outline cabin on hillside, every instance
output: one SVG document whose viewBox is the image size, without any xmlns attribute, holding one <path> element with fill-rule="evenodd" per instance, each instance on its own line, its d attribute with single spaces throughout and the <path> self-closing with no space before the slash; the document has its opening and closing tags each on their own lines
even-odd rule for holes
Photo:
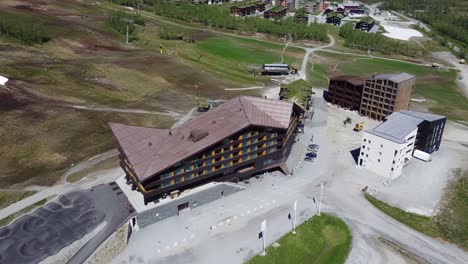
<svg viewBox="0 0 468 264">
<path fill-rule="evenodd" d="M 362 18 L 361 21 L 357 22 L 355 28 L 361 30 L 361 31 L 365 31 L 367 32 L 371 30 L 375 23 L 374 19 L 373 19 L 370 17 L 364 17 L 366 18 Z"/>
<path fill-rule="evenodd" d="M 267 19 L 279 19 L 285 16 L 287 11 L 287 8 L 283 6 L 276 6 L 264 12 L 264 18 Z"/>
</svg>

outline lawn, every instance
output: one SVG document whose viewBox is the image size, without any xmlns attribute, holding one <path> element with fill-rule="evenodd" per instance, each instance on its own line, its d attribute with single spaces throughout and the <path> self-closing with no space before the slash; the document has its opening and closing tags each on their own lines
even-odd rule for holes
<svg viewBox="0 0 468 264">
<path fill-rule="evenodd" d="M 402 62 L 381 59 L 377 59 L 348 55 L 323 52 L 316 54 L 323 59 L 314 68 L 320 65 L 326 68 L 325 72 L 326 76 L 343 74 L 356 75 L 367 77 L 377 74 L 384 73 L 391 73 L 406 72 L 416 76 L 416 85 L 414 97 L 421 97 L 433 100 L 436 103 L 428 104 L 428 108 L 434 113 L 444 115 L 453 120 L 468 120 L 468 99 L 464 97 L 458 89 L 456 82 L 456 71 L 452 70 L 445 71 L 443 70 L 436 70 L 429 67 Z"/>
<path fill-rule="evenodd" d="M 261 264 L 308 263 L 331 263 L 336 264 L 345 262 L 351 247 L 351 234 L 346 224 L 338 218 L 324 213 L 320 216 L 315 216 L 296 228 L 297 235 L 289 233 L 276 242 L 281 246 L 276 248 L 272 247 L 267 247 L 267 256 L 256 256 L 247 262 L 247 264 Z"/>
<path fill-rule="evenodd" d="M 31 195 L 35 193 L 32 191 L 27 191 L 13 190 L 11 191 L 0 191 L 0 209 L 4 208 Z"/>
<path fill-rule="evenodd" d="M 437 238 L 441 238 L 445 240 L 456 244 L 468 251 L 468 171 L 455 170 L 455 179 L 448 187 L 444 198 L 442 208 L 437 215 L 431 217 L 423 216 L 401 210 L 377 199 L 368 193 L 365 193 L 365 198 L 376 207 L 388 215 L 400 222 L 426 235 Z"/>
</svg>

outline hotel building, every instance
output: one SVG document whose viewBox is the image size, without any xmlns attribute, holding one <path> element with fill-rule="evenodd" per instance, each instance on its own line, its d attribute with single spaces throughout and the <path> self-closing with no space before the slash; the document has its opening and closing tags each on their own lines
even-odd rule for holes
<svg viewBox="0 0 468 264">
<path fill-rule="evenodd" d="M 142 127 L 111 123 L 110 126 L 118 142 L 120 154 L 120 165 L 125 172 L 127 181 L 133 188 L 143 194 L 145 204 L 156 200 L 174 191 L 181 191 L 199 186 L 209 182 L 218 181 L 240 181 L 262 172 L 277 168 L 289 175 L 285 161 L 289 154 L 295 135 L 297 126 L 304 114 L 304 109 L 295 103 L 254 97 L 242 96 L 230 100 L 202 115 L 192 119 L 174 129 L 163 129 Z"/>
</svg>

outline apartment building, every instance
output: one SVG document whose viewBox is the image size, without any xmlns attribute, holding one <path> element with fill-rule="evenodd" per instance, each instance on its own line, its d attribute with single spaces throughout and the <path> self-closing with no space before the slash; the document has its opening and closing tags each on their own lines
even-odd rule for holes
<svg viewBox="0 0 468 264">
<path fill-rule="evenodd" d="M 331 77 L 330 80 L 328 89 L 327 100 L 332 103 L 348 109 L 359 111 L 361 102 L 363 88 L 365 79 L 358 76 L 341 75 L 339 76 Z"/>
<path fill-rule="evenodd" d="M 415 76 L 405 73 L 400 73 L 396 74 L 380 74 L 372 76 L 365 81 L 360 108 L 360 114 L 376 120 L 383 120 L 392 113 L 401 110 L 409 110 L 411 97 L 414 90 L 416 78 Z"/>
<path fill-rule="evenodd" d="M 402 175 L 403 167 L 412 160 L 414 150 L 417 149 L 427 153 L 431 153 L 439 149 L 445 123 L 447 117 L 412 111 L 402 111 L 400 112 L 395 112 L 386 118 L 386 121 L 371 130 L 365 131 L 362 138 L 360 152 L 358 160 L 358 166 L 360 166 L 392 180 Z"/>
<path fill-rule="evenodd" d="M 199 186 L 209 182 L 218 181 L 237 181 L 245 179 L 257 173 L 276 168 L 280 169 L 287 174 L 289 173 L 285 163 L 293 142 L 297 126 L 304 113 L 304 109 L 295 103 L 254 97 L 241 96 L 230 100 L 200 116 L 192 119 L 174 129 L 162 129 L 132 126 L 121 124 L 111 123 L 110 126 L 118 142 L 121 160 L 120 165 L 126 173 L 127 183 L 143 194 L 145 204 L 158 199 L 162 196 L 176 190 L 181 191 Z"/>
</svg>

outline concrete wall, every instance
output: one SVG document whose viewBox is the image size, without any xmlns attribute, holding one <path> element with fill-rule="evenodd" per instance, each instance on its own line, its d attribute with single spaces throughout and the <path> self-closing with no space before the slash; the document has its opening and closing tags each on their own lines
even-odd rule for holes
<svg viewBox="0 0 468 264">
<path fill-rule="evenodd" d="M 197 207 L 237 192 L 244 189 L 242 187 L 232 184 L 222 183 L 218 183 L 216 186 L 190 194 L 185 196 L 179 197 L 162 205 L 142 212 L 137 216 L 137 220 L 138 228 L 142 228 L 146 226 L 157 222 L 170 217 L 178 215 L 178 206 L 187 202 L 190 209 L 186 209 L 182 212 L 187 214 L 187 210 Z"/>
<path fill-rule="evenodd" d="M 405 137 L 405 143 L 400 144 L 378 136 L 376 136 L 365 131 L 361 143 L 360 155 L 358 161 L 358 165 L 385 177 L 393 180 L 401 175 L 404 165 L 411 161 L 414 147 L 414 144 L 417 132 L 417 128 Z"/>
</svg>

